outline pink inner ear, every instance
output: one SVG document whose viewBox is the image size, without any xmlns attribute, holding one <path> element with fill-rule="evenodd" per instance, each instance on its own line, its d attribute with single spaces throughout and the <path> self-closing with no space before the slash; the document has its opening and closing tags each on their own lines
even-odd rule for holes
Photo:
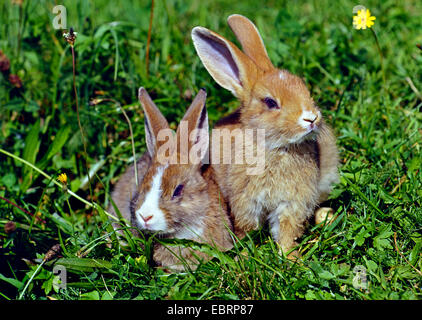
<svg viewBox="0 0 422 320">
<path fill-rule="evenodd" d="M 227 76 L 240 82 L 239 77 L 239 70 L 237 65 L 233 58 L 231 53 L 223 41 L 211 35 L 206 34 L 202 32 L 196 31 L 195 34 L 199 39 L 197 39 L 201 41 L 196 41 L 197 46 L 202 56 L 212 63 L 213 67 L 225 73 Z"/>
</svg>

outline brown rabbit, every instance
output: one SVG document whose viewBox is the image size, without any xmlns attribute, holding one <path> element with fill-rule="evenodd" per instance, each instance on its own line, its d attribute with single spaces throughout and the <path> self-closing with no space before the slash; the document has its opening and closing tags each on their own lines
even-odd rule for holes
<svg viewBox="0 0 422 320">
<path fill-rule="evenodd" d="M 138 170 L 139 188 L 134 182 L 134 167 L 130 167 L 117 184 L 113 192 L 112 197 L 123 216 L 131 226 L 138 228 L 141 232 L 154 233 L 163 238 L 169 238 L 188 239 L 211 244 L 222 250 L 230 249 L 233 245 L 230 232 L 232 225 L 227 212 L 227 206 L 214 179 L 214 172 L 211 166 L 202 164 L 201 160 L 205 155 L 209 145 L 208 118 L 205 105 L 206 93 L 201 89 L 189 108 L 181 122 L 174 137 L 166 120 L 155 105 L 144 88 L 139 89 L 139 98 L 145 114 L 145 127 L 148 152 L 137 162 Z M 183 260 L 194 268 L 199 261 L 196 257 L 206 260 L 211 257 L 203 253 L 179 246 L 167 248 L 159 244 L 154 247 L 153 258 L 157 264 L 175 271 L 180 271 L 184 269 Z M 199 156 L 192 158 L 190 153 L 195 149 L 199 151 Z M 168 139 L 163 141 L 163 133 Z M 122 228 L 116 224 L 114 228 Z M 108 209 L 115 214 L 114 209 Z M 186 141 L 187 145 L 183 146 Z"/>
<path fill-rule="evenodd" d="M 195 48 L 203 64 L 215 81 L 224 88 L 229 90 L 240 100 L 240 108 L 227 117 L 220 120 L 215 128 L 228 130 L 232 137 L 232 151 L 238 138 L 246 130 L 264 130 L 265 142 L 261 145 L 252 141 L 253 150 L 257 151 L 262 147 L 265 164 L 262 172 L 248 175 L 249 164 L 226 164 L 222 161 L 218 164 L 214 164 L 217 180 L 225 198 L 229 201 L 235 221 L 235 231 L 241 236 L 246 232 L 259 228 L 267 219 L 273 237 L 285 252 L 294 248 L 298 244 L 294 241 L 302 235 L 305 221 L 312 215 L 318 204 L 326 199 L 330 192 L 332 184 L 338 181 L 338 152 L 335 138 L 330 128 L 324 121 L 303 80 L 285 70 L 280 70 L 274 67 L 269 58 L 258 30 L 251 21 L 240 15 L 231 15 L 228 19 L 228 23 L 242 46 L 243 52 L 231 42 L 214 32 L 202 27 L 195 27 L 192 31 L 192 37 Z M 222 148 L 215 143 L 213 150 Z"/>
</svg>

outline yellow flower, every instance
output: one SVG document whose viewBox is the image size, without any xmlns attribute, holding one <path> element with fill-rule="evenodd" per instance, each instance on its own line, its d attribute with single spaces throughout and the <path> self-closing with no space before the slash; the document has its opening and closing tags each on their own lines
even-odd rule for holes
<svg viewBox="0 0 422 320">
<path fill-rule="evenodd" d="M 67 177 L 66 173 L 63 173 L 59 175 L 57 179 L 59 181 L 66 185 L 67 183 Z"/>
<path fill-rule="evenodd" d="M 357 15 L 358 16 L 353 16 L 353 25 L 356 30 L 370 28 L 374 25 L 374 21 L 376 18 L 375 16 L 371 16 L 370 10 L 368 9 L 361 9 L 363 10 L 358 10 Z"/>
</svg>

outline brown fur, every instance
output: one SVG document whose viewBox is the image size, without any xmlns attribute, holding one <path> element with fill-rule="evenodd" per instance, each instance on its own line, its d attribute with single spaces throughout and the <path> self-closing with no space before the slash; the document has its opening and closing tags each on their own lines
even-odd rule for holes
<svg viewBox="0 0 422 320">
<path fill-rule="evenodd" d="M 189 182 L 191 189 L 186 190 L 186 198 L 182 200 L 184 205 L 178 204 L 179 209 L 163 201 L 161 208 L 171 213 L 171 226 L 175 227 L 175 235 L 182 231 L 195 226 L 194 222 L 203 217 L 204 225 L 204 235 L 193 235 L 187 239 L 202 243 L 207 243 L 221 250 L 225 250 L 230 249 L 233 245 L 229 230 L 233 229 L 227 213 L 227 206 L 213 177 L 212 167 L 208 167 L 202 176 L 203 180 L 199 178 L 195 183 Z M 159 243 L 155 248 L 154 255 L 154 260 L 161 265 L 175 271 L 180 271 L 184 269 L 183 260 L 185 260 L 194 270 L 199 262 L 196 257 L 206 261 L 211 258 L 207 254 L 184 247 L 179 246 L 167 248 Z M 201 197 L 200 201 L 194 196 L 189 196 L 190 191 Z M 183 169 L 174 175 L 178 177 L 183 176 Z M 172 234 L 163 236 L 166 238 L 176 237 Z M 177 212 L 182 209 L 184 212 Z M 164 177 L 162 181 L 167 181 Z"/>
<path fill-rule="evenodd" d="M 234 113 L 218 123 L 216 128 L 229 130 L 232 135 L 230 148 L 233 152 L 238 129 L 265 129 L 265 168 L 263 173 L 256 175 L 247 175 L 247 164 L 226 164 L 214 165 L 218 182 L 223 194 L 229 201 L 235 220 L 235 231 L 240 236 L 251 230 L 257 229 L 268 219 L 273 236 L 284 251 L 288 251 L 296 245 L 295 239 L 302 235 L 304 222 L 311 216 L 319 203 L 327 197 L 331 189 L 331 184 L 337 181 L 338 153 L 334 136 L 330 128 L 326 125 L 303 80 L 285 70 L 276 69 L 269 59 L 261 38 L 255 26 L 246 18 L 239 15 L 229 16 L 228 22 L 242 46 L 243 52 L 227 39 L 205 28 L 197 27 L 193 29 L 192 36 L 196 50 L 205 67 L 216 81 L 223 87 L 231 91 L 241 101 L 241 107 Z M 279 108 L 269 108 L 264 101 L 269 97 L 276 101 Z M 316 116 L 308 127 L 308 115 Z M 220 156 L 223 148 L 214 144 L 212 148 L 220 148 Z M 254 149 L 258 150 L 255 142 Z"/>
<path fill-rule="evenodd" d="M 157 145 L 158 141 L 157 136 L 161 129 L 168 129 L 167 123 L 144 89 L 140 88 L 140 100 L 148 121 L 148 129 L 146 129 L 148 152 L 138 162 L 139 187 L 135 186 L 133 165 L 128 169 L 116 185 L 112 197 L 123 216 L 133 227 L 137 227 L 142 232 L 155 233 L 162 238 L 181 238 L 214 245 L 221 250 L 226 250 L 231 248 L 233 244 L 230 232 L 232 225 L 227 212 L 227 206 L 215 180 L 212 166 L 202 167 L 201 163 L 194 163 L 180 164 L 180 160 L 183 156 L 180 152 L 180 129 L 176 135 L 176 143 L 170 141 L 173 146 L 171 150 L 179 161 L 175 164 L 163 161 L 159 154 Z M 195 256 L 205 260 L 210 259 L 209 255 L 180 246 L 166 248 L 160 244 L 156 244 L 153 257 L 157 264 L 175 271 L 182 271 L 184 259 L 192 268 L 196 268 L 198 261 Z M 161 192 L 158 201 L 158 210 L 163 213 L 163 218 L 166 226 L 165 230 L 142 230 L 140 223 L 139 211 L 152 187 L 154 178 L 159 170 L 162 170 L 161 183 L 160 188 Z M 208 131 L 208 121 L 205 106 L 205 92 L 201 91 L 197 96 L 182 121 L 187 121 L 189 135 L 195 128 L 203 128 Z M 196 144 L 203 144 L 207 145 L 209 137 L 199 136 L 188 144 L 189 151 Z M 184 185 L 183 192 L 180 196 L 173 197 L 174 191 L 178 185 Z M 153 216 L 158 216 L 157 212 L 147 212 Z M 114 210 L 110 209 L 111 213 L 115 214 Z"/>
</svg>

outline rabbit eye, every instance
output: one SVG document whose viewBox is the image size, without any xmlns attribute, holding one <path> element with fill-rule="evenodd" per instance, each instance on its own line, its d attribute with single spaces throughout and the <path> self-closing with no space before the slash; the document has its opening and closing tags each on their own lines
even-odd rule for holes
<svg viewBox="0 0 422 320">
<path fill-rule="evenodd" d="M 172 198 L 179 197 L 181 194 L 183 190 L 184 186 L 183 184 L 179 184 L 175 189 L 173 193 L 173 194 Z"/>
<path fill-rule="evenodd" d="M 265 103 L 269 109 L 280 109 L 280 108 L 275 100 L 271 98 L 267 97 L 262 100 Z"/>
</svg>

